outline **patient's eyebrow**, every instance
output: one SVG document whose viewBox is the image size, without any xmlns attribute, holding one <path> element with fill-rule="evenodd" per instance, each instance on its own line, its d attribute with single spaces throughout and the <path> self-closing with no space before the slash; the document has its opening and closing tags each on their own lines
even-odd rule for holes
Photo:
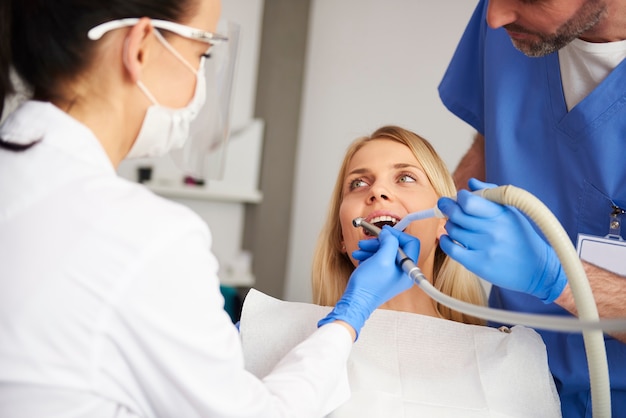
<svg viewBox="0 0 626 418">
<path fill-rule="evenodd" d="M 424 171 L 422 168 L 414 164 L 406 163 L 397 163 L 393 165 L 393 168 L 399 169 L 406 168 L 413 168 L 420 171 Z"/>
<path fill-rule="evenodd" d="M 347 175 L 360 174 L 364 174 L 369 172 L 372 171 L 366 168 L 358 168 L 353 170 L 346 174 L 349 174 Z"/>
<path fill-rule="evenodd" d="M 391 166 L 391 167 L 395 169 L 409 168 L 413 168 L 420 171 L 424 171 L 422 168 L 414 164 L 406 163 L 396 163 Z M 367 168 L 356 168 L 351 171 L 347 174 L 361 174 L 366 173 L 371 171 L 371 169 Z"/>
</svg>

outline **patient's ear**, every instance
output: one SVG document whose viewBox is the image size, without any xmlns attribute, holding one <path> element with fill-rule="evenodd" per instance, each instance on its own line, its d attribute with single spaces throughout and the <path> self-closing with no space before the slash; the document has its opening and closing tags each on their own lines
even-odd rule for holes
<svg viewBox="0 0 626 418">
<path fill-rule="evenodd" d="M 439 240 L 442 234 L 447 234 L 445 227 L 445 226 L 447 219 L 445 218 L 441 218 L 439 221 L 439 226 L 438 224 L 436 236 L 437 240 Z"/>
</svg>

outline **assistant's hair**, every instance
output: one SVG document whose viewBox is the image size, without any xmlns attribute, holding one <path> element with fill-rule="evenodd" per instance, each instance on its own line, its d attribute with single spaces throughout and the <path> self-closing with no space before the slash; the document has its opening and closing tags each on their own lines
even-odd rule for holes
<svg viewBox="0 0 626 418">
<path fill-rule="evenodd" d="M 378 129 L 369 136 L 357 139 L 348 148 L 341 166 L 331 198 L 325 223 L 319 237 L 313 260 L 312 279 L 313 301 L 319 305 L 330 306 L 335 305 L 345 290 L 349 278 L 354 269 L 353 264 L 342 248 L 342 235 L 339 212 L 343 196 L 343 183 L 348 166 L 356 152 L 369 142 L 379 139 L 392 140 L 408 147 L 422 167 L 435 191 L 438 196 L 456 196 L 456 191 L 453 180 L 445 164 L 428 141 L 411 131 L 395 126 L 385 126 Z M 436 248 L 433 273 L 433 286 L 445 294 L 470 303 L 481 305 L 486 305 L 486 297 L 478 277 L 450 258 L 438 247 Z M 444 305 L 437 303 L 436 308 L 442 317 L 459 322 L 484 325 L 485 321 L 450 309 Z"/>
<path fill-rule="evenodd" d="M 194 15 L 198 7 L 198 0 L 0 0 L 0 107 L 0 115 L 6 98 L 14 92 L 10 74 L 12 68 L 32 93 L 35 100 L 47 101 L 61 97 L 60 89 L 63 83 L 75 79 L 90 65 L 97 43 L 87 38 L 88 29 L 106 21 L 129 17 L 144 17 L 182 22 Z M 4 145 L 0 141 L 0 147 L 10 148 Z"/>
</svg>

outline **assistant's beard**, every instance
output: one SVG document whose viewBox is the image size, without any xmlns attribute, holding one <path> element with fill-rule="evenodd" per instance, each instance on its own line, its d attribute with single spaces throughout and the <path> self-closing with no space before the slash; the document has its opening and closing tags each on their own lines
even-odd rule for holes
<svg viewBox="0 0 626 418">
<path fill-rule="evenodd" d="M 578 11 L 575 15 L 557 29 L 554 34 L 547 34 L 531 31 L 521 26 L 514 23 L 503 26 L 507 31 L 525 34 L 532 35 L 533 39 L 519 39 L 511 38 L 513 45 L 524 54 L 530 57 L 540 57 L 548 55 L 559 50 L 568 44 L 573 40 L 580 37 L 586 32 L 592 29 L 604 18 L 608 15 L 607 6 L 603 0 L 588 0 Z"/>
</svg>

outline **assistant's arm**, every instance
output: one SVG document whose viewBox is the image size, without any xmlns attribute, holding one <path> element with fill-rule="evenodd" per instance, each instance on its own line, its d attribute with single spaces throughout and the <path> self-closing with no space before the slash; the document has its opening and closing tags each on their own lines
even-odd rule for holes
<svg viewBox="0 0 626 418">
<path fill-rule="evenodd" d="M 485 181 L 485 166 L 484 143 L 484 137 L 481 133 L 476 133 L 472 144 L 457 166 L 453 174 L 454 180 L 457 190 L 466 189 L 469 179 L 473 177 L 482 181 Z"/>
<path fill-rule="evenodd" d="M 584 261 L 583 266 L 591 287 L 598 310 L 600 318 L 609 318 L 626 317 L 626 277 L 621 276 Z M 571 287 L 567 284 L 560 296 L 554 302 L 574 315 L 578 315 Z M 626 332 L 621 333 L 611 333 L 612 336 L 622 342 L 626 343 Z"/>
</svg>

